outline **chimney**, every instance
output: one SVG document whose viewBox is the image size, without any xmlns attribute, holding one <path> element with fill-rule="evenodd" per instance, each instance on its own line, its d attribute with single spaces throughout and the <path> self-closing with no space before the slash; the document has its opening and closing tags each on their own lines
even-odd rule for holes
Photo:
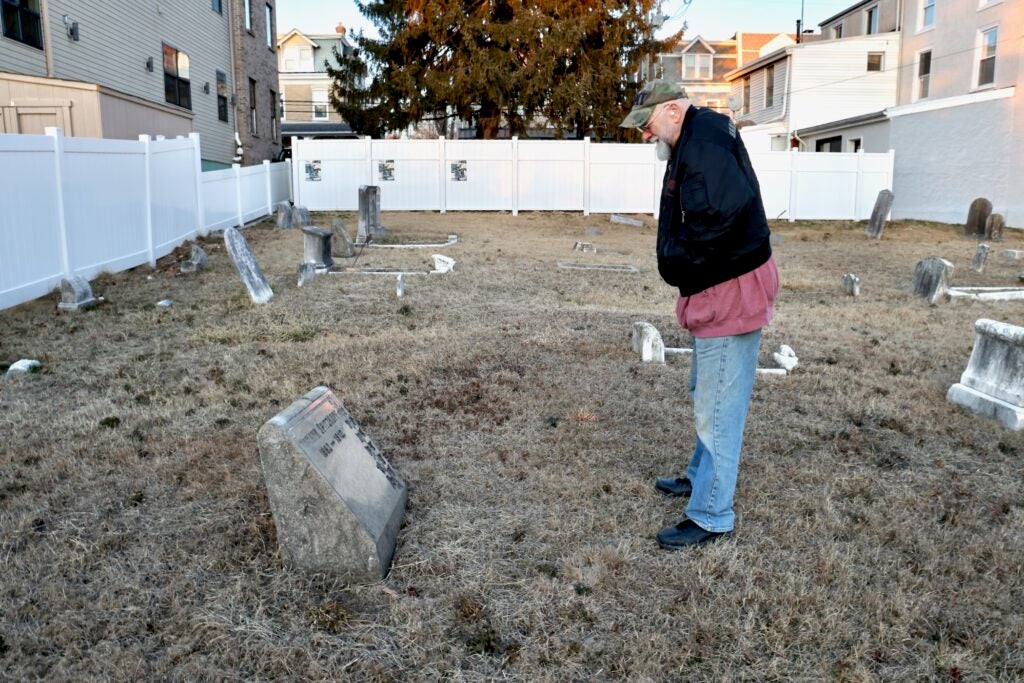
<svg viewBox="0 0 1024 683">
<path fill-rule="evenodd" d="M 347 30 L 343 23 L 338 23 L 336 26 L 335 30 L 338 35 L 345 35 Z"/>
<path fill-rule="evenodd" d="M 802 22 L 799 18 L 796 21 L 796 42 L 801 44 L 802 40 Z"/>
</svg>

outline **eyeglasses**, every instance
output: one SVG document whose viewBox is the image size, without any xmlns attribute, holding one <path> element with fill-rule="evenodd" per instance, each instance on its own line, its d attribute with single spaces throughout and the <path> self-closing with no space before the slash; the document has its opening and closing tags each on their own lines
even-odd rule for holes
<svg viewBox="0 0 1024 683">
<path fill-rule="evenodd" d="M 648 119 L 647 122 L 640 126 L 638 126 L 638 130 L 642 133 L 650 133 L 650 127 L 658 113 L 665 110 L 663 109 L 656 109 L 651 115 Z"/>
</svg>

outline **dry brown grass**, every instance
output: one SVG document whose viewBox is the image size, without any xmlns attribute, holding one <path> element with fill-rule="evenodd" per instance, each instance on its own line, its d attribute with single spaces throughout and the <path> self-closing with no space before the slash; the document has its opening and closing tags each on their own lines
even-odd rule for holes
<svg viewBox="0 0 1024 683">
<path fill-rule="evenodd" d="M 916 260 L 938 254 L 955 262 L 957 283 L 998 286 L 1016 282 L 1018 269 L 995 252 L 983 276 L 967 269 L 976 246 L 947 225 L 895 223 L 877 244 L 856 224 L 776 224 L 785 241 L 775 249 L 783 284 L 776 321 L 765 331 L 762 365 L 781 342 L 794 347 L 802 363 L 789 378 L 759 378 L 748 425 L 734 539 L 695 552 L 665 553 L 652 541 L 655 530 L 680 518 L 682 505 L 654 493 L 652 479 L 682 469 L 693 441 L 685 357 L 661 367 L 642 365 L 629 349 L 631 321 L 650 320 L 673 346 L 690 345 L 673 320 L 673 292 L 659 280 L 653 260 L 654 230 L 617 225 L 598 215 L 384 214 L 394 235 L 411 240 L 460 233 L 464 242 L 442 251 L 459 260 L 455 275 L 409 278 L 406 298 L 397 301 L 392 277 L 322 277 L 300 290 L 294 285 L 301 235 L 260 226 L 245 231 L 277 295 L 269 306 L 251 306 L 218 239 L 209 239 L 210 271 L 177 277 L 174 262 L 103 277 L 93 287 L 111 303 L 81 315 L 57 314 L 54 296 L 0 313 L 0 363 L 38 357 L 43 373 L 0 385 L 0 568 L 0 677 L 61 679 L 631 680 L 1007 680 L 1023 678 L 1024 438 L 945 403 L 944 393 L 965 368 L 979 316 L 1021 324 L 1021 303 L 930 307 L 906 293 Z M 355 586 L 282 568 L 259 466 L 255 432 L 264 421 L 317 384 L 331 385 L 409 483 L 410 501 L 392 572 L 380 585 Z M 431 251 L 367 250 L 359 264 L 427 268 Z M 556 270 L 554 261 L 573 258 L 635 264 L 640 275 Z M 847 270 L 861 275 L 862 297 L 842 296 L 838 279 Z M 599 254 L 572 254 L 575 239 L 595 242 Z M 165 297 L 178 302 L 166 311 L 152 305 Z M 1015 232 L 1004 246 L 1022 247 Z"/>
</svg>

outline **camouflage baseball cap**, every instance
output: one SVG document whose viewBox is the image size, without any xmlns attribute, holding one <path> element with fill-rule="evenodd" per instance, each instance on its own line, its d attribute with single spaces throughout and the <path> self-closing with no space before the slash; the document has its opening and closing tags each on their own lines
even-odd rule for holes
<svg viewBox="0 0 1024 683">
<path fill-rule="evenodd" d="M 636 95 L 631 111 L 620 124 L 620 127 L 633 128 L 638 128 L 646 124 L 653 112 L 656 105 L 682 98 L 688 98 L 685 89 L 679 84 L 669 80 L 661 79 L 656 79 L 648 82 Z"/>
</svg>

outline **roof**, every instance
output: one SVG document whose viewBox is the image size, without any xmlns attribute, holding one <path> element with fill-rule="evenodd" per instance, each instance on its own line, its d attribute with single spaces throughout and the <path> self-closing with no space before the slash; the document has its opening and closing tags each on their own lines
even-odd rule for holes
<svg viewBox="0 0 1024 683">
<path fill-rule="evenodd" d="M 743 50 L 758 50 L 770 41 L 775 39 L 778 35 L 782 34 L 786 35 L 795 41 L 797 38 L 796 34 L 792 34 L 780 32 L 768 33 L 757 33 L 739 32 L 734 36 L 734 40 L 738 36 L 742 36 Z"/>
<path fill-rule="evenodd" d="M 308 35 L 296 29 L 292 29 L 287 33 L 277 38 L 276 44 L 279 46 L 294 35 L 297 35 L 304 39 L 314 47 L 319 47 L 319 45 Z"/>
<path fill-rule="evenodd" d="M 844 128 L 855 125 L 859 125 L 884 121 L 888 119 L 888 115 L 884 109 L 879 111 L 847 118 L 798 130 L 796 132 L 798 136 L 810 135 L 833 130 Z"/>
<path fill-rule="evenodd" d="M 800 44 L 786 46 L 757 59 L 727 73 L 724 76 L 726 80 L 732 80 L 737 77 L 749 73 L 769 64 L 779 61 L 787 57 L 792 50 L 801 46 Z"/>
<path fill-rule="evenodd" d="M 876 2 L 878 0 L 863 0 L 858 2 L 823 21 L 824 22 L 819 23 L 819 28 L 830 23 L 836 19 L 872 2 Z"/>
<path fill-rule="evenodd" d="M 281 131 L 282 135 L 304 136 L 350 138 L 358 136 L 347 123 L 325 122 L 281 122 Z"/>
</svg>

